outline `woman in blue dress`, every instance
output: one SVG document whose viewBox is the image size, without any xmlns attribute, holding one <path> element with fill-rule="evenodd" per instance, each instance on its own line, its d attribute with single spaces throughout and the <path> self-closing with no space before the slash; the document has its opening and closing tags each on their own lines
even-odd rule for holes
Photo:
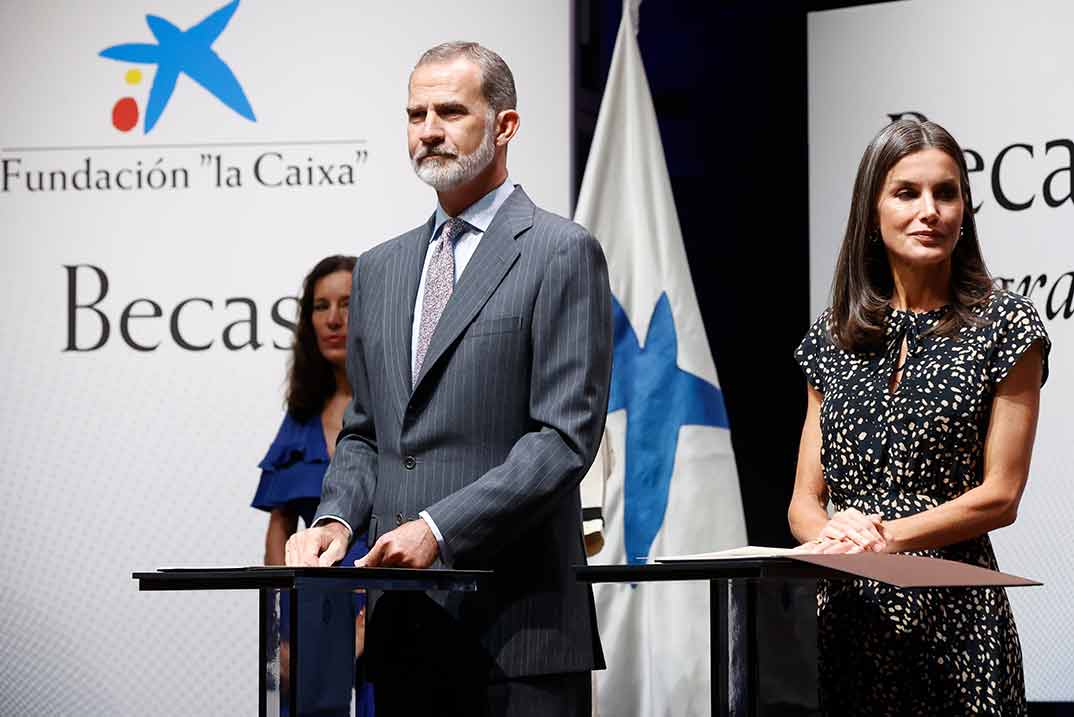
<svg viewBox="0 0 1074 717">
<path fill-rule="evenodd" d="M 265 565 L 283 565 L 286 540 L 297 530 L 299 518 L 308 527 L 314 516 L 320 497 L 322 484 L 342 423 L 343 412 L 352 395 L 345 369 L 348 308 L 355 257 L 335 255 L 321 260 L 304 279 L 289 369 L 285 416 L 273 442 L 261 463 L 262 475 L 251 506 L 270 513 L 265 542 Z M 363 680 L 356 680 L 356 715 L 365 717 L 373 715 L 372 686 Z M 355 594 L 356 654 L 360 659 L 363 648 L 365 595 Z M 349 566 L 369 550 L 363 534 L 355 539 L 340 565 Z"/>
</svg>

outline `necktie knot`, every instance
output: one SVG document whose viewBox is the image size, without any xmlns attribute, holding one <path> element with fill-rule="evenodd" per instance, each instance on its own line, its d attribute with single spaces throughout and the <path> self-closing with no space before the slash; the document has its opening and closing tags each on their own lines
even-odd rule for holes
<svg viewBox="0 0 1074 717">
<path fill-rule="evenodd" d="M 441 238 L 444 243 L 453 247 L 455 243 L 471 226 L 465 221 L 457 218 L 449 218 L 444 225 L 441 234 Z"/>
</svg>

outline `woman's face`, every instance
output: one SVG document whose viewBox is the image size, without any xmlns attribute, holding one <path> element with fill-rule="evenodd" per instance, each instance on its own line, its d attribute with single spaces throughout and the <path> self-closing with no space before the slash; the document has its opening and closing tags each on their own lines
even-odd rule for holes
<svg viewBox="0 0 1074 717">
<path fill-rule="evenodd" d="M 333 366 L 344 367 L 346 359 L 346 338 L 349 302 L 351 286 L 351 275 L 350 271 L 340 270 L 322 277 L 314 284 L 312 322 L 320 352 Z"/>
<path fill-rule="evenodd" d="M 923 266 L 936 264 L 949 260 L 959 236 L 964 210 L 957 162 L 941 149 L 929 148 L 905 156 L 888 171 L 878 202 L 879 231 L 891 262 L 909 266 Z"/>
</svg>

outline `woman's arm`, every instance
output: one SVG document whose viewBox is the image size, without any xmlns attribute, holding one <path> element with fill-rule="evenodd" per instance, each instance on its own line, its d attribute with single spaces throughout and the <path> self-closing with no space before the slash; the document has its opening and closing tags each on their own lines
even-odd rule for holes
<svg viewBox="0 0 1074 717">
<path fill-rule="evenodd" d="M 285 565 L 285 545 L 289 537 L 297 531 L 298 513 L 285 507 L 278 507 L 271 510 L 265 541 L 265 565 Z"/>
<path fill-rule="evenodd" d="M 821 441 L 820 410 L 822 395 L 813 386 L 807 385 L 807 411 L 802 430 L 794 488 L 788 511 L 788 519 L 791 532 L 800 543 L 807 543 L 817 539 L 829 519 L 827 513 L 828 491 L 824 480 L 821 462 Z"/>
<path fill-rule="evenodd" d="M 802 543 L 804 552 L 857 552 L 882 549 L 884 544 L 878 526 L 880 522 L 880 515 L 866 515 L 853 508 L 838 512 L 830 518 L 827 513 L 828 493 L 821 463 L 821 441 L 820 412 L 822 395 L 811 386 L 807 386 L 807 413 L 801 437 L 795 484 L 788 512 L 788 519 L 792 533 Z"/>
<path fill-rule="evenodd" d="M 1039 341 L 1026 351 L 998 387 L 993 401 L 991 418 L 984 446 L 984 477 L 981 484 L 955 499 L 915 515 L 882 523 L 882 532 L 887 543 L 886 552 L 906 552 L 937 548 L 967 540 L 1015 522 L 1019 502 L 1027 480 L 1038 417 L 1042 366 L 1041 346 Z"/>
</svg>

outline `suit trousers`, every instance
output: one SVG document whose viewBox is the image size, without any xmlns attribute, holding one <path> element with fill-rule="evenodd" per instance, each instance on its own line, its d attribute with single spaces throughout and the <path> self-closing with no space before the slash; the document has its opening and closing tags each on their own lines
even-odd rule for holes
<svg viewBox="0 0 1074 717">
<path fill-rule="evenodd" d="M 410 674 L 404 679 L 393 678 L 376 682 L 374 686 L 376 717 L 589 717 L 592 712 L 592 681 L 590 672 L 580 672 L 519 678 L 489 683 L 454 683 L 444 681 L 440 675 Z"/>
<path fill-rule="evenodd" d="M 509 678 L 500 671 L 472 632 L 454 620 L 425 593 L 396 592 L 379 595 L 367 624 L 366 652 L 375 699 L 375 711 L 378 717 L 406 716 L 467 717 L 532 717 L 567 716 L 590 717 L 592 685 L 590 671 Z"/>
</svg>

